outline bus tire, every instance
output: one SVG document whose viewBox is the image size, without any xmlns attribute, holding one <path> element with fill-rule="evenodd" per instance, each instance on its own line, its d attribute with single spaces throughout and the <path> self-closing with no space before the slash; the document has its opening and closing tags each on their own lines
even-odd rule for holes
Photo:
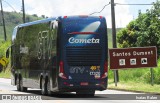
<svg viewBox="0 0 160 103">
<path fill-rule="evenodd" d="M 22 92 L 26 92 L 27 91 L 27 87 L 23 87 L 23 81 L 21 77 L 20 79 L 20 83 L 19 81 L 20 85 L 20 89 Z"/>
<path fill-rule="evenodd" d="M 21 90 L 20 85 L 20 81 L 19 77 L 17 77 L 16 82 L 17 87 L 17 91 L 20 91 Z"/>
<path fill-rule="evenodd" d="M 50 81 L 47 77 L 46 83 L 47 81 L 46 85 L 47 84 L 46 88 L 47 86 L 47 94 L 50 95 L 52 94 L 50 87 Z"/>
<path fill-rule="evenodd" d="M 3 68 L 3 67 L 0 63 L 0 74 L 2 72 Z"/>
<path fill-rule="evenodd" d="M 41 86 L 42 84 L 41 93 L 43 95 L 47 95 L 47 87 L 46 82 L 44 78 L 42 78 L 42 80 L 41 84 L 42 82 Z"/>
</svg>

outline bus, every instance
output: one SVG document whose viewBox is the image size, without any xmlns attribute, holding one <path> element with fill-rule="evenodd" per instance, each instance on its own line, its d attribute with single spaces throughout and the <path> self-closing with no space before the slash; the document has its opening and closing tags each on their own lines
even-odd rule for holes
<svg viewBox="0 0 160 103">
<path fill-rule="evenodd" d="M 27 23 L 21 24 L 15 27 L 13 33 L 12 37 L 11 56 L 11 84 L 17 86 L 17 91 L 27 91 L 27 88 L 35 88 L 40 89 L 43 95 L 49 95 L 54 92 L 76 92 L 76 94 L 84 94 L 94 96 L 96 90 L 102 91 L 107 89 L 108 77 L 108 54 L 107 27 L 105 18 L 102 16 L 62 16 L 55 18 L 50 18 Z"/>
</svg>

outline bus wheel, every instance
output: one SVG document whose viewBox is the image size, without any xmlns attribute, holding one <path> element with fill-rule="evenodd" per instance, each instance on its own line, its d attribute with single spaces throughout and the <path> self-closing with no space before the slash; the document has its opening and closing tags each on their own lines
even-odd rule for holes
<svg viewBox="0 0 160 103">
<path fill-rule="evenodd" d="M 3 68 L 3 67 L 0 63 L 0 74 L 2 72 Z"/>
<path fill-rule="evenodd" d="M 20 91 L 20 82 L 19 79 L 20 81 L 19 77 L 16 79 L 17 90 Z"/>
<path fill-rule="evenodd" d="M 42 82 L 41 86 L 42 84 L 41 93 L 43 95 L 47 95 L 47 86 L 44 78 L 42 78 L 42 81 L 41 84 Z"/>
<path fill-rule="evenodd" d="M 19 82 L 20 84 L 20 89 L 22 92 L 26 92 L 27 91 L 27 87 L 23 87 L 23 84 L 22 77 Z"/>
</svg>

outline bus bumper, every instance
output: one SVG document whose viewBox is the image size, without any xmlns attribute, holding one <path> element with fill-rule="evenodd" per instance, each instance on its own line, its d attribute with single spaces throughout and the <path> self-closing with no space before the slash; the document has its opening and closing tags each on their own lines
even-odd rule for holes
<svg viewBox="0 0 160 103">
<path fill-rule="evenodd" d="M 64 80 L 60 79 L 58 84 L 60 85 L 58 85 L 59 91 L 66 92 L 74 92 L 82 90 L 86 91 L 84 90 L 101 90 L 99 91 L 105 90 L 107 89 L 108 79 L 109 78 L 104 78 L 106 79 L 94 80 L 87 82 L 89 81 L 84 81 L 80 80 L 82 81 L 74 80 Z"/>
</svg>

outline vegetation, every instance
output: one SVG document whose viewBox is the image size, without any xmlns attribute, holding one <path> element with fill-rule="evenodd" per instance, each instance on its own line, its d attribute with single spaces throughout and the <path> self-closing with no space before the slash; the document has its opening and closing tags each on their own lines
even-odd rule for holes
<svg viewBox="0 0 160 103">
<path fill-rule="evenodd" d="M 4 34 L 3 30 L 4 32 L 3 28 L 2 17 L 0 14 L 0 59 L 3 56 L 5 56 L 5 53 L 7 49 L 11 44 L 11 37 L 13 30 L 15 26 L 20 24 L 23 23 L 22 20 L 22 15 L 21 13 L 11 12 L 4 12 L 5 23 L 6 27 L 7 39 L 7 41 L 4 41 Z M 31 15 L 26 15 L 26 22 L 29 22 L 37 20 L 42 19 L 42 17 L 39 17 L 35 14 Z M 10 78 L 10 64 L 7 69 L 1 73 L 0 72 L 0 77 L 9 78 Z"/>
<path fill-rule="evenodd" d="M 117 35 L 117 39 L 118 45 L 120 48 L 135 47 L 154 46 L 156 46 L 158 50 L 159 56 L 160 54 L 160 11 L 160 1 L 157 1 L 151 9 L 146 11 L 146 13 L 142 14 L 140 11 L 138 18 L 130 22 L 127 26 L 127 27 L 120 30 Z M 119 70 L 119 76 L 120 82 L 119 82 L 117 87 L 114 86 L 113 79 L 114 76 L 113 71 L 109 71 L 109 88 L 128 90 L 138 91 L 153 92 L 160 93 L 159 90 L 160 92 L 160 58 L 158 61 L 158 67 L 153 69 L 154 73 L 154 86 L 151 86 L 151 77 L 150 68 L 143 68 L 133 69 Z"/>
<path fill-rule="evenodd" d="M 0 44 L 0 57 L 5 56 L 5 52 L 8 46 L 9 47 L 11 45 L 11 41 L 5 41 L 7 42 L 2 41 Z"/>
<path fill-rule="evenodd" d="M 109 79 L 108 88 L 111 89 L 123 90 L 130 91 L 142 92 L 149 93 L 156 93 L 160 94 L 160 59 L 158 62 L 158 66 L 157 68 L 153 68 L 153 73 L 154 77 L 153 82 L 154 83 L 152 87 L 151 82 L 151 75 L 150 68 L 143 68 L 133 69 L 119 70 L 119 81 L 117 85 L 118 86 L 115 86 L 114 79 L 114 75 L 113 71 L 110 70 L 109 73 L 109 77 L 108 75 Z"/>
<path fill-rule="evenodd" d="M 112 29 L 110 28 L 107 29 L 108 37 L 108 47 L 110 48 L 114 47 L 112 45 Z M 118 32 L 123 28 L 118 28 L 117 27 L 116 32 Z"/>
<path fill-rule="evenodd" d="M 10 63 L 5 71 L 4 69 L 0 74 L 0 78 L 10 78 L 11 76 L 11 72 L 9 71 L 11 71 L 10 67 L 11 69 L 10 65 Z"/>
<path fill-rule="evenodd" d="M 151 93 L 160 94 L 160 85 L 156 84 L 155 83 L 153 87 L 152 85 L 142 81 L 122 81 L 118 82 L 117 87 L 116 88 L 114 81 L 113 83 L 113 79 L 109 79 L 109 82 L 108 89 L 112 89 L 121 90 L 138 92 Z"/>
<path fill-rule="evenodd" d="M 125 48 L 128 47 L 138 47 L 151 46 L 155 46 L 157 47 L 159 52 L 160 52 L 160 14 L 160 1 L 157 1 L 151 9 L 146 11 L 146 13 L 142 14 L 140 11 L 139 14 L 138 18 L 132 21 L 128 24 L 126 28 L 124 28 L 118 32 L 117 40 L 119 44 L 119 47 Z"/>
<path fill-rule="evenodd" d="M 21 13 L 11 12 L 4 12 L 5 23 L 6 27 L 7 38 L 7 42 L 5 41 L 4 40 L 4 33 L 2 20 L 2 16 L 0 14 L 0 56 L 4 55 L 4 53 L 7 47 L 10 45 L 11 41 L 11 37 L 13 30 L 15 26 L 20 24 L 23 23 L 22 19 L 22 15 Z M 35 14 L 31 15 L 26 15 L 26 22 L 27 22 L 38 20 L 43 18 L 39 17 Z"/>
<path fill-rule="evenodd" d="M 160 14 L 160 1 L 157 1 L 150 10 L 147 10 L 146 13 L 142 14 L 143 13 L 139 12 L 139 15 L 137 19 L 132 21 L 128 24 L 126 28 L 124 28 L 118 32 L 118 35 L 117 40 L 119 44 L 119 47 L 125 48 L 128 47 L 135 47 L 152 46 L 156 46 L 158 50 L 158 54 L 160 51 Z M 132 80 L 133 81 L 143 81 L 147 83 L 148 83 L 151 81 L 147 78 L 150 78 L 150 70 L 148 69 L 140 69 L 142 70 L 136 69 L 137 70 L 133 69 L 135 70 L 126 70 L 120 71 L 120 76 L 121 80 L 128 81 Z M 154 79 L 156 84 L 160 84 L 160 75 L 159 77 L 160 71 L 160 67 L 154 69 Z M 159 67 L 160 65 L 160 59 L 159 61 Z"/>
<path fill-rule="evenodd" d="M 137 83 L 141 82 L 150 84 L 151 82 L 151 75 L 150 68 L 139 68 L 137 69 L 131 69 L 119 70 L 119 77 L 120 81 L 131 82 L 131 81 Z M 158 61 L 158 66 L 157 68 L 153 68 L 154 80 L 154 84 L 160 84 L 160 58 Z M 113 71 L 109 71 L 109 78 L 112 79 L 113 79 L 114 75 Z"/>
<path fill-rule="evenodd" d="M 13 30 L 16 25 L 23 23 L 22 18 L 22 13 L 10 12 L 4 12 L 5 23 L 6 27 L 7 36 L 7 40 L 10 40 L 11 39 L 11 35 Z M 3 30 L 4 32 L 3 28 L 2 17 L 0 14 L 0 44 L 1 46 L 1 42 L 4 41 L 4 35 L 2 34 L 4 34 Z M 26 15 L 26 22 L 27 22 L 38 20 L 43 18 L 39 17 L 35 14 L 31 15 Z"/>
</svg>

